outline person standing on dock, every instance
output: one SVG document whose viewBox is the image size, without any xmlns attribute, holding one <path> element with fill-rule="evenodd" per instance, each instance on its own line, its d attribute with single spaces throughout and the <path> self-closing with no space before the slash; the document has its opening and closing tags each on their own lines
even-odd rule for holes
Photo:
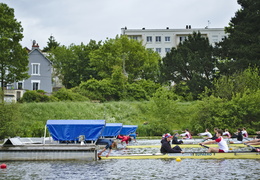
<svg viewBox="0 0 260 180">
<path fill-rule="evenodd" d="M 171 148 L 170 142 L 172 141 L 173 136 L 170 135 L 170 134 L 166 134 L 168 135 L 165 135 L 165 138 L 161 140 L 162 145 L 161 146 L 160 152 L 164 154 L 169 153 L 184 153 L 184 151 L 182 151 L 182 149 L 178 146 L 174 146 L 176 147 Z"/>
<path fill-rule="evenodd" d="M 109 156 L 113 148 L 117 148 L 117 144 L 114 140 L 108 139 L 98 139 L 96 143 L 96 145 L 106 145 L 104 149 L 100 152 L 99 151 L 98 156 L 101 156 L 102 153 L 108 149 L 109 149 L 109 151 L 106 156 L 107 157 Z"/>
<path fill-rule="evenodd" d="M 219 148 L 211 147 L 209 147 L 208 152 L 215 153 L 219 152 L 221 153 L 228 152 L 229 149 L 227 143 L 223 138 L 222 135 L 223 135 L 223 131 L 220 129 L 218 129 L 216 134 L 217 138 L 216 140 L 208 141 L 201 143 L 200 144 L 200 145 L 204 145 L 209 144 L 218 143 Z"/>
<path fill-rule="evenodd" d="M 208 129 L 207 130 L 206 128 L 204 133 L 200 133 L 197 135 L 202 136 L 208 136 L 203 139 L 211 139 L 212 138 L 212 134 L 210 133 Z"/>
</svg>

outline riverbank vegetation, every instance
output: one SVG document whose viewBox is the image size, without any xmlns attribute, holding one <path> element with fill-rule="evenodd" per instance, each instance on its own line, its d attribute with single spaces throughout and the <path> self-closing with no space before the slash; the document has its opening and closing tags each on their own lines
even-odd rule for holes
<svg viewBox="0 0 260 180">
<path fill-rule="evenodd" d="M 248 70 L 239 76 L 237 75 L 241 81 L 238 85 L 241 91 L 237 92 L 235 80 L 232 84 L 225 78 L 215 84 L 222 85 L 221 91 L 216 90 L 212 92 L 206 91 L 201 96 L 201 100 L 193 101 L 184 101 L 167 88 L 159 88 L 148 101 L 111 101 L 107 102 L 75 101 L 70 100 L 64 101 L 37 103 L 36 102 L 30 103 L 2 104 L 0 110 L 1 116 L 0 133 L 0 137 L 4 138 L 8 136 L 35 137 L 43 136 L 45 123 L 49 119 L 105 119 L 107 123 L 122 123 L 126 125 L 138 125 L 138 131 L 141 136 L 160 136 L 166 132 L 180 132 L 188 127 L 195 136 L 198 132 L 202 132 L 206 128 L 212 129 L 218 127 L 223 129 L 228 128 L 231 132 L 235 132 L 238 127 L 246 127 L 250 134 L 254 134 L 256 130 L 260 130 L 260 82 L 252 80 L 260 76 L 255 76 L 258 72 Z M 234 91 L 229 95 L 223 90 L 231 90 L 233 86 Z M 244 82 L 244 87 L 242 87 L 242 82 Z"/>
</svg>

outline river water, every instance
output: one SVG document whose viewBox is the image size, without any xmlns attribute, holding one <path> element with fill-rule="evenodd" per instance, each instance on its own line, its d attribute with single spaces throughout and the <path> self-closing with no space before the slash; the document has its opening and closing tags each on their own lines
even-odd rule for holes
<svg viewBox="0 0 260 180">
<path fill-rule="evenodd" d="M 211 159 L 207 160 L 199 159 L 182 159 L 181 163 L 173 159 L 143 159 L 139 160 L 121 159 L 114 159 L 110 160 L 103 160 L 90 162 L 80 161 L 22 161 L 0 162 L 7 165 L 7 169 L 0 169 L 0 179 L 13 180 L 67 180 L 65 179 L 74 180 L 108 180 L 112 179 L 119 180 L 124 179 L 128 180 L 139 179 L 155 180 L 162 179 L 183 179 L 188 180 L 205 179 L 219 179 L 224 180 L 233 179 L 260 179 L 260 160 L 248 159 L 229 159 L 219 160 Z M 111 155 L 138 153 L 159 153 L 159 148 L 135 149 L 126 149 L 122 147 L 121 149 L 113 151 Z M 156 143 L 160 140 L 141 140 L 136 144 L 140 145 L 145 144 Z M 198 149 L 183 149 L 186 151 L 207 151 L 203 148 Z"/>
</svg>

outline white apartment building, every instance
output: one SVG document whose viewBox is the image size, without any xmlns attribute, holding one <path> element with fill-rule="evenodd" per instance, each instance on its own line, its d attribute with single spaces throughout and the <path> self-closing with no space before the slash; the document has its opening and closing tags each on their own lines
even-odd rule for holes
<svg viewBox="0 0 260 180">
<path fill-rule="evenodd" d="M 225 36 L 227 36 L 228 35 L 224 32 L 224 28 L 207 28 L 209 27 L 201 28 L 191 28 L 191 26 L 186 24 L 186 28 L 182 29 L 171 29 L 167 27 L 168 28 L 162 29 L 144 29 L 146 28 L 138 29 L 127 29 L 127 27 L 123 28 L 121 28 L 121 34 L 123 35 L 127 35 L 129 38 L 137 40 L 142 41 L 144 46 L 148 49 L 153 49 L 151 50 L 158 52 L 163 58 L 166 54 L 166 53 L 170 51 L 172 47 L 177 47 L 178 44 L 183 41 L 187 38 L 190 33 L 191 35 L 194 31 L 196 32 L 200 32 L 202 36 L 209 38 L 209 42 L 213 47 L 217 41 L 218 42 L 222 41 Z"/>
</svg>

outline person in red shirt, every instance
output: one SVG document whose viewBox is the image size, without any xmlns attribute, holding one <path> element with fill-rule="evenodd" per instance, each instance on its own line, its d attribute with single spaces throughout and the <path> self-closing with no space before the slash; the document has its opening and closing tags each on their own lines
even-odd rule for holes
<svg viewBox="0 0 260 180">
<path fill-rule="evenodd" d="M 217 139 L 211 141 L 207 141 L 199 144 L 203 145 L 208 144 L 218 143 L 219 148 L 211 147 L 208 149 L 208 152 L 214 153 L 218 152 L 225 153 L 223 152 L 228 152 L 229 149 L 227 144 L 225 140 L 224 140 L 222 136 L 223 132 L 221 129 L 218 129 L 216 135 Z"/>
<path fill-rule="evenodd" d="M 130 136 L 122 135 L 118 135 L 118 137 L 116 138 L 121 139 L 121 144 L 123 145 L 124 142 L 127 144 L 132 140 Z"/>
</svg>

